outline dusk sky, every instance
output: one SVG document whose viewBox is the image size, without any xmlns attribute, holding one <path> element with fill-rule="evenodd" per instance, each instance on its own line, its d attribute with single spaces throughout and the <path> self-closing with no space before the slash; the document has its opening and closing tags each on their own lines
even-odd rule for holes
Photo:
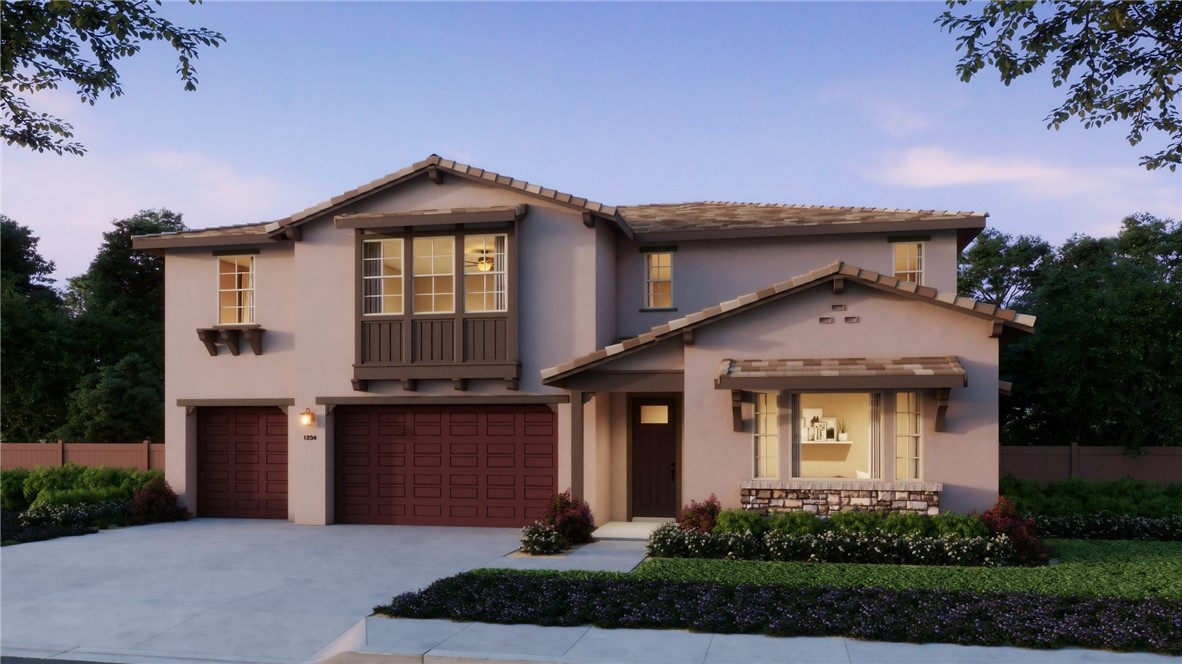
<svg viewBox="0 0 1182 664">
<path fill-rule="evenodd" d="M 967 84 L 957 78 L 955 40 L 934 23 L 944 3 L 566 4 L 241 3 L 166 4 L 162 12 L 177 23 L 221 31 L 227 44 L 200 52 L 197 92 L 183 92 L 172 49 L 155 43 L 119 65 L 126 96 L 83 106 L 70 88 L 32 98 L 32 106 L 71 121 L 87 156 L 59 156 L 3 146 L 2 212 L 35 231 L 42 256 L 56 263 L 58 284 L 85 271 L 111 221 L 160 206 L 181 213 L 191 229 L 279 218 L 422 159 L 432 153 L 611 205 L 716 200 L 989 212 L 988 224 L 1010 234 L 1037 234 L 1057 244 L 1075 233 L 1113 235 L 1125 215 L 1142 211 L 1165 217 L 1182 218 L 1182 172 L 1144 171 L 1137 158 L 1165 146 L 1161 135 L 1130 147 L 1125 124 L 1047 130 L 1045 117 L 1065 96 L 1044 71 L 1004 87 L 992 71 Z"/>
</svg>

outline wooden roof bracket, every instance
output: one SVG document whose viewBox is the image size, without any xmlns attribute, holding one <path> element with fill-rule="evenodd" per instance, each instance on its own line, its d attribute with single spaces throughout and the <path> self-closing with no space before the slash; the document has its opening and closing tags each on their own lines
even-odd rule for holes
<svg viewBox="0 0 1182 664">
<path fill-rule="evenodd" d="M 743 432 L 742 402 L 742 390 L 731 390 L 732 422 L 732 427 L 734 432 Z"/>
<path fill-rule="evenodd" d="M 936 404 L 935 431 L 943 433 L 946 429 L 946 415 L 949 404 L 951 388 L 935 388 L 934 393 Z"/>
<path fill-rule="evenodd" d="M 361 379 L 352 379 L 352 387 L 354 391 L 364 392 L 368 391 L 368 381 Z"/>
<path fill-rule="evenodd" d="M 210 356 L 216 356 L 218 352 L 216 344 L 217 344 L 218 330 L 211 328 L 201 328 L 196 331 L 199 339 L 204 345 Z"/>
<path fill-rule="evenodd" d="M 294 226 L 287 226 L 284 230 L 283 237 L 288 240 L 298 242 L 302 240 L 302 228 Z"/>
<path fill-rule="evenodd" d="M 833 295 L 841 295 L 844 290 L 844 277 L 840 276 L 835 276 L 833 279 Z"/>
<path fill-rule="evenodd" d="M 582 213 L 582 224 L 588 228 L 594 228 L 596 223 L 596 219 L 595 214 L 585 209 Z"/>
<path fill-rule="evenodd" d="M 1003 321 L 996 320 L 992 321 L 991 320 L 989 337 L 1000 339 L 1003 335 L 1005 326 Z"/>
<path fill-rule="evenodd" d="M 684 345 L 694 345 L 694 332 L 692 328 L 691 329 L 687 329 L 682 332 L 682 340 Z"/>
<path fill-rule="evenodd" d="M 443 182 L 443 172 L 434 165 L 429 165 L 426 170 L 429 180 L 437 185 L 441 185 Z"/>
</svg>

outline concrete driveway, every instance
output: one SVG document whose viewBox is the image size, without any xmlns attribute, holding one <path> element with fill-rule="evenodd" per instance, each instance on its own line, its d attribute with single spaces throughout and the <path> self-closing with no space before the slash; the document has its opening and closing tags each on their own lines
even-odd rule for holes
<svg viewBox="0 0 1182 664">
<path fill-rule="evenodd" d="M 355 644 L 352 635 L 375 605 L 386 602 L 395 594 L 418 589 L 439 578 L 481 566 L 505 566 L 501 557 L 517 548 L 520 532 L 514 529 L 335 525 L 330 527 L 300 526 L 281 521 L 221 519 L 198 519 L 187 522 L 102 531 L 98 534 L 4 547 L 0 552 L 0 655 L 116 661 L 175 661 L 187 658 L 251 662 L 302 662 L 318 659 Z"/>
</svg>

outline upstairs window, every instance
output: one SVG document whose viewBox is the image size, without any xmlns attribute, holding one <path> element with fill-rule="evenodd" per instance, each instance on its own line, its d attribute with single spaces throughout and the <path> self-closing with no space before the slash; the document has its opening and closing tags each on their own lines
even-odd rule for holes
<svg viewBox="0 0 1182 664">
<path fill-rule="evenodd" d="M 645 308 L 654 309 L 668 309 L 673 307 L 672 300 L 672 252 L 650 252 L 645 254 Z"/>
<path fill-rule="evenodd" d="M 894 277 L 902 281 L 908 281 L 923 285 L 924 256 L 924 242 L 910 242 L 902 241 L 892 243 L 894 264 Z"/>
<path fill-rule="evenodd" d="M 403 249 L 404 243 L 402 239 L 381 239 L 363 241 L 363 272 L 362 277 L 363 299 L 363 314 L 403 314 Z"/>
<path fill-rule="evenodd" d="M 254 309 L 255 256 L 251 255 L 218 257 L 218 325 L 254 324 Z"/>
<path fill-rule="evenodd" d="M 774 393 L 754 393 L 754 471 L 756 479 L 776 478 L 778 476 L 779 420 L 778 395 Z"/>
<path fill-rule="evenodd" d="M 507 312 L 507 256 L 506 252 L 507 236 L 503 234 L 494 235 L 469 235 L 464 237 L 464 308 L 466 312 Z"/>
<path fill-rule="evenodd" d="M 417 237 L 412 240 L 413 284 L 413 312 L 418 313 L 455 313 L 455 238 L 451 236 L 440 237 Z"/>
</svg>

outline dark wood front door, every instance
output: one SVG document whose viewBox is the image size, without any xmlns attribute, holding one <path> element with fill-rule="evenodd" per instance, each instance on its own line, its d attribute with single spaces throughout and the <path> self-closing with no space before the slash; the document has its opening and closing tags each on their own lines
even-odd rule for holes
<svg viewBox="0 0 1182 664">
<path fill-rule="evenodd" d="M 632 516 L 637 517 L 672 517 L 676 515 L 677 444 L 679 415 L 676 398 L 638 398 L 633 400 L 632 415 Z"/>
</svg>

